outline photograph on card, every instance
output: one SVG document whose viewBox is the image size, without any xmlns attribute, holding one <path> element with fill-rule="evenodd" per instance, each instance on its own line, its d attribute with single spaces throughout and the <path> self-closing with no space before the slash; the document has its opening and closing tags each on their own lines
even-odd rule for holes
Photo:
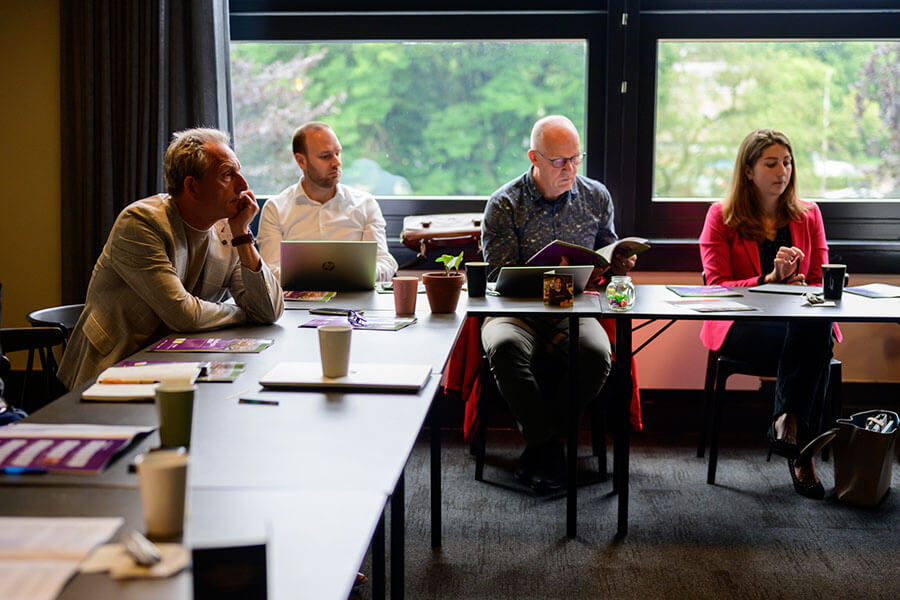
<svg viewBox="0 0 900 600">
<path fill-rule="evenodd" d="M 574 277 L 570 274 L 548 272 L 543 275 L 543 294 L 544 304 L 548 306 L 567 307 L 573 307 L 574 291 Z"/>
</svg>

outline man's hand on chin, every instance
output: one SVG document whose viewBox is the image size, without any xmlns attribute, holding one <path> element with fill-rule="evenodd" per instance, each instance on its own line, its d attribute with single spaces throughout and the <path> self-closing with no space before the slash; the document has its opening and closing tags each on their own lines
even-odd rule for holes
<svg viewBox="0 0 900 600">
<path fill-rule="evenodd" d="M 250 223 L 259 211 L 259 207 L 251 190 L 246 190 L 240 194 L 237 204 L 237 212 L 232 216 L 228 218 L 229 223 L 232 233 L 235 237 L 246 233 L 250 231 Z"/>
</svg>

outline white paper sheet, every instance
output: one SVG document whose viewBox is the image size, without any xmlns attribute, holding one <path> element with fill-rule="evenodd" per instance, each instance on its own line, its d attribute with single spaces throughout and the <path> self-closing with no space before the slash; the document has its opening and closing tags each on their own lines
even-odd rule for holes
<svg viewBox="0 0 900 600">
<path fill-rule="evenodd" d="M 0 598 L 7 600 L 52 600 L 59 596 L 66 583 L 77 569 L 79 562 L 85 558 L 93 547 L 108 540 L 123 524 L 124 519 L 117 517 L 85 518 L 63 517 L 0 517 Z"/>
</svg>

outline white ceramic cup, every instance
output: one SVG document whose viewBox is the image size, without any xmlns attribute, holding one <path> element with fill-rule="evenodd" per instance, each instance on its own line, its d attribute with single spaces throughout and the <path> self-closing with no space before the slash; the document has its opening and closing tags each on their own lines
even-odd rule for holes
<svg viewBox="0 0 900 600">
<path fill-rule="evenodd" d="M 180 535 L 183 529 L 188 455 L 184 448 L 154 451 L 138 456 L 135 462 L 138 474 L 141 499 L 147 536 L 156 539 L 172 539 Z"/>
<path fill-rule="evenodd" d="M 318 327 L 318 333 L 322 371 L 324 376 L 330 378 L 339 378 L 347 375 L 349 367 L 350 346 L 352 327 L 348 325 L 325 325 Z"/>
</svg>

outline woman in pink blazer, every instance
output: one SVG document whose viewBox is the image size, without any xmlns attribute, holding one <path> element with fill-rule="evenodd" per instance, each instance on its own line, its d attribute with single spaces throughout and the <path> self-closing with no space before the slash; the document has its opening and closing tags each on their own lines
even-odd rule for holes
<svg viewBox="0 0 900 600">
<path fill-rule="evenodd" d="M 707 285 L 754 286 L 766 283 L 821 284 L 821 266 L 829 260 L 821 213 L 816 204 L 799 200 L 795 188 L 794 158 L 790 142 L 784 134 L 770 129 L 760 129 L 750 133 L 741 144 L 729 189 L 723 201 L 710 206 L 700 238 L 701 258 Z M 772 452 L 787 458 L 794 487 L 801 495 L 821 499 L 825 490 L 817 478 L 812 460 L 799 461 L 799 444 L 813 435 L 810 425 L 818 422 L 833 347 L 831 323 L 732 321 L 710 321 L 703 324 L 700 337 L 705 346 L 732 358 L 757 362 L 770 360 L 777 370 L 773 423 L 767 432 Z"/>
</svg>

